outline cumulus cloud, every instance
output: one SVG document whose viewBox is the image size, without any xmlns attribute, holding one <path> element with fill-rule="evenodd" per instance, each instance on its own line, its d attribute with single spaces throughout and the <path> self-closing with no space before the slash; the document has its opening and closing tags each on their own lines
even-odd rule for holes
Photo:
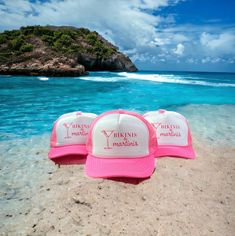
<svg viewBox="0 0 235 236">
<path fill-rule="evenodd" d="M 178 25 L 174 14 L 161 15 L 161 9 L 177 4 L 183 0 L 134 0 L 130 1 L 122 0 L 117 0 L 113 1 L 107 0 L 52 0 L 48 1 L 12 0 L 0 0 L 0 30 L 12 29 L 27 25 L 70 25 L 78 27 L 85 27 L 98 32 L 110 41 L 118 46 L 122 51 L 128 55 L 139 65 L 150 65 L 154 68 L 164 62 L 164 65 L 178 63 L 193 65 L 193 64 L 222 63 L 220 62 L 233 64 L 235 60 L 235 29 L 226 29 L 209 25 Z M 207 60 L 208 56 L 211 60 Z"/>
<path fill-rule="evenodd" d="M 174 53 L 179 56 L 183 55 L 184 51 L 185 48 L 183 44 L 180 43 L 176 45 L 178 46 L 174 49 L 173 50 Z"/>
<path fill-rule="evenodd" d="M 229 53 L 234 52 L 235 54 L 235 34 L 228 32 L 217 34 L 212 34 L 204 32 L 201 34 L 200 41 L 202 45 L 203 46 L 213 51 L 221 53 Z"/>
</svg>

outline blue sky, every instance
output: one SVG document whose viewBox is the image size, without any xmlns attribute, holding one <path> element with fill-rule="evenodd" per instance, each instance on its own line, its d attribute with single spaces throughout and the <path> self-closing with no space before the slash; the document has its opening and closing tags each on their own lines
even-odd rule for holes
<svg viewBox="0 0 235 236">
<path fill-rule="evenodd" d="M 119 49 L 131 57 L 139 69 L 148 70 L 175 70 L 198 71 L 218 71 L 235 72 L 235 0 L 229 0 L 136 0 L 53 0 L 47 1 L 31 0 L 0 0 L 0 30 L 14 29 L 27 25 L 72 25 L 78 27 L 86 27 L 92 30 L 96 30 L 106 38 L 119 47 Z"/>
<path fill-rule="evenodd" d="M 235 0 L 187 0 L 175 5 L 175 6 L 162 9 L 165 14 L 176 14 L 177 24 L 186 24 L 190 23 L 195 24 L 215 23 L 234 24 L 235 22 L 235 16 L 234 12 L 235 6 Z"/>
</svg>

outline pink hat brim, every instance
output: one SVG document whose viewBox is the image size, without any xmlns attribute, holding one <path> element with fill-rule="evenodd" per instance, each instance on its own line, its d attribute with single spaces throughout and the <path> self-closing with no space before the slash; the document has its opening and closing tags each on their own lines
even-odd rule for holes
<svg viewBox="0 0 235 236">
<path fill-rule="evenodd" d="M 85 145 L 70 145 L 68 146 L 52 147 L 49 152 L 48 155 L 49 158 L 51 159 L 64 156 L 71 155 L 87 155 L 87 150 Z"/>
<path fill-rule="evenodd" d="M 186 146 L 182 147 L 176 146 L 158 146 L 158 147 L 155 154 L 156 154 L 156 157 L 160 157 L 167 156 L 177 157 L 191 159 L 195 159 L 195 155 L 196 156 L 192 146 Z"/>
<path fill-rule="evenodd" d="M 139 158 L 101 158 L 95 157 L 91 155 L 88 155 L 85 167 L 85 171 L 88 176 L 98 178 L 122 177 L 139 178 L 145 178 L 149 177 L 153 173 L 155 166 L 154 158 L 154 154 L 152 154 L 147 156 Z"/>
</svg>

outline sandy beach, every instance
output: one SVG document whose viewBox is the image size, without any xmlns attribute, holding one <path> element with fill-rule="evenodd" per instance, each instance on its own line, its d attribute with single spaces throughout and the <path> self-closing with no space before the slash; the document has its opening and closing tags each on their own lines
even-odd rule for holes
<svg viewBox="0 0 235 236">
<path fill-rule="evenodd" d="M 94 179 L 87 177 L 84 173 L 84 165 L 55 167 L 47 158 L 47 150 L 38 150 L 42 163 L 52 168 L 43 174 L 41 184 L 36 190 L 29 193 L 20 200 L 16 199 L 18 207 L 7 213 L 2 212 L 1 235 L 201 235 L 233 235 L 235 230 L 235 148 L 220 148 L 200 142 L 198 138 L 194 138 L 194 144 L 197 154 L 197 160 L 189 160 L 178 158 L 163 158 L 156 160 L 156 169 L 151 178 L 144 181 L 123 179 L 114 180 Z M 19 207 L 22 201 L 25 204 Z"/>
</svg>

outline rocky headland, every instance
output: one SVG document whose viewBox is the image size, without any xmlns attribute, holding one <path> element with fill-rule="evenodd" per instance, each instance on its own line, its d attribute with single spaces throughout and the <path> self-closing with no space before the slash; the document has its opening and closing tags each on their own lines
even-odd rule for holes
<svg viewBox="0 0 235 236">
<path fill-rule="evenodd" d="M 79 76 L 87 74 L 87 71 L 122 71 L 133 72 L 138 70 L 128 57 L 119 51 L 117 47 L 113 45 L 96 32 L 93 32 L 84 28 L 66 27 L 46 26 L 29 26 L 27 27 L 22 27 L 18 30 L 6 31 L 0 34 L 0 74 L 19 75 L 33 75 L 56 76 Z"/>
</svg>

